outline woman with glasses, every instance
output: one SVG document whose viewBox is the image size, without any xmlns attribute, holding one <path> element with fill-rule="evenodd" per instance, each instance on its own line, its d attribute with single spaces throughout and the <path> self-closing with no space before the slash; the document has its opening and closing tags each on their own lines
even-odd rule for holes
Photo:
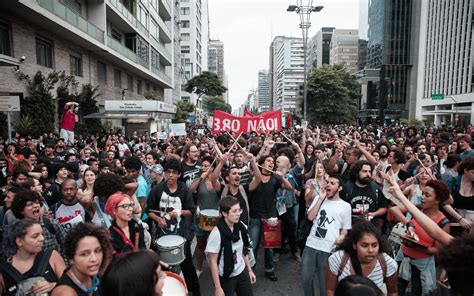
<svg viewBox="0 0 474 296">
<path fill-rule="evenodd" d="M 110 228 L 109 229 L 112 239 L 111 243 L 114 250 L 114 254 L 117 256 L 124 253 L 128 253 L 135 250 L 145 248 L 144 233 L 143 226 L 132 219 L 133 211 L 135 204 L 131 197 L 121 192 L 117 192 L 108 197 L 105 207 L 105 212 L 110 215 L 113 220 Z"/>
</svg>

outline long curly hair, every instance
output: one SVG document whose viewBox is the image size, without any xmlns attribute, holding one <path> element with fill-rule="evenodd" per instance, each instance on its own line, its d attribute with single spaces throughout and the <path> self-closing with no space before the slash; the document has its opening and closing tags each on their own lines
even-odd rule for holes
<svg viewBox="0 0 474 296">
<path fill-rule="evenodd" d="M 368 221 L 359 221 L 354 224 L 350 234 L 349 234 L 337 248 L 337 250 L 342 250 L 351 256 L 356 255 L 356 250 L 354 250 L 353 245 L 360 241 L 362 238 L 366 234 L 375 236 L 379 244 L 379 253 L 385 252 L 386 253 L 390 253 L 391 249 L 388 243 L 382 236 L 380 232 L 375 225 Z"/>
</svg>

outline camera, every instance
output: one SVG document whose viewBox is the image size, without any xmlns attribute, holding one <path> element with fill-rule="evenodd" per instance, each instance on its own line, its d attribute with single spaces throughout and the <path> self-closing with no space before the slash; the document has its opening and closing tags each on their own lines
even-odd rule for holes
<svg viewBox="0 0 474 296">
<path fill-rule="evenodd" d="M 426 158 L 426 154 L 421 154 L 419 156 L 418 154 L 418 158 L 421 160 L 424 160 Z"/>
</svg>

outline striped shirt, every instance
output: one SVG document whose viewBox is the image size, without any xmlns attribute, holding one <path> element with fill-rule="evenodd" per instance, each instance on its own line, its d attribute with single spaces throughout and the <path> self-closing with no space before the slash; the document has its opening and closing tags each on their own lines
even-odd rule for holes
<svg viewBox="0 0 474 296">
<path fill-rule="evenodd" d="M 379 261 L 377 262 L 374 268 L 367 278 L 374 282 L 381 290 L 385 286 L 383 271 Z M 332 273 L 337 276 L 338 275 L 344 251 L 341 250 L 334 253 L 329 257 L 328 261 L 329 267 Z M 386 254 L 384 252 L 384 256 L 387 266 L 387 278 L 391 276 L 397 272 L 397 265 L 396 261 Z M 346 277 L 351 275 L 351 262 L 350 257 L 338 279 L 338 282 Z"/>
</svg>

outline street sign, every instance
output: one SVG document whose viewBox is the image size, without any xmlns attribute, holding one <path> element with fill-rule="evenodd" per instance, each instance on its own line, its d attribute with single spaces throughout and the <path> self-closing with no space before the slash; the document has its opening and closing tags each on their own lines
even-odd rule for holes
<svg viewBox="0 0 474 296">
<path fill-rule="evenodd" d="M 444 94 L 432 94 L 432 100 L 444 100 L 445 96 Z"/>
<path fill-rule="evenodd" d="M 6 95 L 8 96 L 1 95 L 0 98 L 0 111 L 5 112 L 20 111 L 20 99 L 18 95 Z"/>
</svg>

